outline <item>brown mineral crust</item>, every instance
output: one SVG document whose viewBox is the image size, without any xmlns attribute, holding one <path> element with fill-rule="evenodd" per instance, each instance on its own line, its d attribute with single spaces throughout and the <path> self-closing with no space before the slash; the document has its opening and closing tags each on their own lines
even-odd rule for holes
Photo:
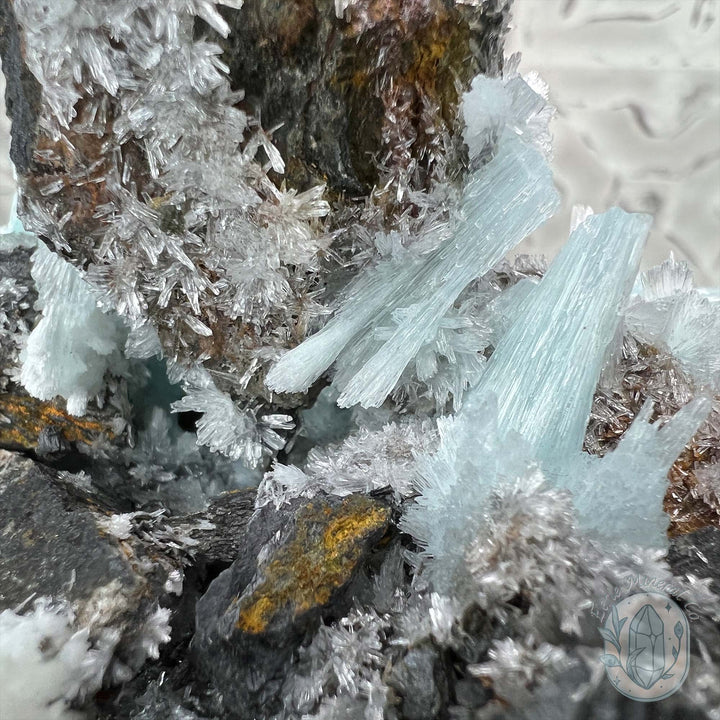
<svg viewBox="0 0 720 720">
<path fill-rule="evenodd" d="M 220 8 L 232 30 L 226 40 L 197 20 L 197 32 L 222 45 L 233 85 L 246 92 L 246 103 L 273 137 L 285 161 L 287 174 L 273 179 L 300 190 L 318 182 L 328 183 L 328 196 L 341 214 L 347 198 L 363 198 L 377 184 L 424 188 L 436 173 L 444 173 L 445 141 L 456 133 L 458 96 L 476 72 L 496 72 L 502 64 L 502 42 L 508 19 L 508 2 L 495 0 L 473 5 L 447 0 L 422 0 L 415 2 L 364 0 L 350 4 L 343 18 L 337 18 L 334 3 L 317 0 L 296 0 L 284 3 L 250 0 L 239 10 Z M 74 119 L 56 138 L 46 136 L 39 125 L 40 89 L 23 62 L 23 45 L 10 0 L 0 0 L 5 27 L 0 41 L 16 159 L 23 195 L 22 216 L 32 205 L 33 227 L 48 246 L 85 271 L 89 269 L 111 296 L 133 276 L 136 248 L 128 248 L 129 258 L 98 256 L 109 215 L 104 211 L 116 202 L 106 180 L 116 167 L 125 168 L 122 187 L 159 214 L 159 225 L 167 234 L 183 234 L 182 213 L 169 202 L 166 213 L 161 192 L 153 181 L 140 138 L 124 138 L 119 149 L 111 132 L 119 104 L 98 87 L 82 85 Z M 157 329 L 166 355 L 187 364 L 205 359 L 208 368 L 222 373 L 246 367 L 258 349 L 256 334 L 241 321 L 231 322 L 204 306 L 198 319 L 212 331 L 208 338 L 197 334 L 184 324 L 181 308 L 186 300 L 177 288 L 166 306 L 159 306 L 141 282 L 135 290 L 149 305 L 147 311 Z M 297 398 L 275 398 L 262 386 L 262 362 L 246 387 L 230 389 L 235 396 L 297 405 Z M 261 335 L 273 338 L 278 350 L 301 342 L 307 329 L 300 323 L 287 333 L 270 320 Z M 303 290 L 294 289 L 287 303 L 302 317 Z M 101 100 L 107 101 L 101 125 L 94 121 L 92 109 Z M 213 282 L 212 273 L 197 259 L 198 268 Z M 388 202 L 398 194 L 387 191 Z"/>
<path fill-rule="evenodd" d="M 410 12 L 407 5 L 397 1 L 373 2 L 351 5 L 348 11 L 350 22 L 347 34 L 363 47 L 366 69 L 354 71 L 350 101 L 352 105 L 367 96 L 379 99 L 382 106 L 381 127 L 382 151 L 378 159 L 391 175 L 400 171 L 411 172 L 414 162 L 419 162 L 422 170 L 416 181 L 433 177 L 438 156 L 443 157 L 442 148 L 435 148 L 444 132 L 454 133 L 457 129 L 460 93 L 468 88 L 472 78 L 479 68 L 471 50 L 471 29 L 461 9 L 439 1 L 419 3 Z M 357 138 L 361 135 L 363 127 L 354 128 L 354 122 L 364 122 L 364 114 L 352 114 L 349 120 Z M 439 118 L 442 125 L 435 126 Z"/>
<path fill-rule="evenodd" d="M 720 528 L 720 497 L 717 505 L 712 505 L 696 494 L 698 483 L 695 473 L 697 468 L 711 461 L 711 450 L 694 442 L 686 447 L 669 472 L 670 483 L 664 499 L 664 509 L 670 517 L 669 537 L 674 537 L 708 527 Z"/>
<path fill-rule="evenodd" d="M 333 508 L 316 501 L 309 501 L 297 514 L 295 536 L 290 542 L 278 548 L 258 570 L 261 581 L 239 599 L 237 629 L 258 635 L 266 630 L 282 609 L 294 618 L 315 607 L 326 605 L 334 592 L 348 583 L 370 539 L 384 533 L 390 517 L 389 509 L 364 496 L 353 495 L 343 500 L 339 507 Z"/>
<path fill-rule="evenodd" d="M 105 178 L 109 165 L 106 155 L 108 148 L 109 136 L 98 137 L 94 134 L 69 131 L 56 140 L 44 135 L 39 135 L 33 158 L 34 162 L 33 172 L 24 178 L 23 192 L 31 197 L 41 197 L 47 195 L 47 208 L 55 219 L 63 218 L 63 240 L 72 247 L 84 244 L 98 229 L 98 221 L 95 214 L 98 207 L 110 201 L 111 197 L 107 191 Z"/>
<path fill-rule="evenodd" d="M 61 439 L 68 443 L 79 443 L 90 445 L 102 437 L 112 440 L 116 438 L 109 420 L 99 419 L 92 416 L 77 417 L 68 413 L 55 401 L 42 401 L 27 395 L 23 390 L 0 394 L 0 447 L 26 451 L 37 451 L 40 444 L 42 434 L 51 431 L 58 433 Z"/>
<path fill-rule="evenodd" d="M 288 182 L 300 189 L 326 181 L 331 195 L 366 196 L 375 184 L 389 180 L 378 172 L 381 165 L 391 176 L 417 162 L 420 168 L 416 182 L 433 175 L 434 145 L 443 132 L 455 132 L 459 94 L 477 72 L 498 72 L 502 62 L 502 44 L 508 16 L 506 2 L 495 0 L 472 6 L 463 3 L 432 0 L 408 3 L 397 0 L 361 0 L 349 4 L 342 18 L 337 17 L 333 2 L 302 0 L 279 4 L 265 0 L 248 0 L 240 11 L 222 11 L 233 31 L 227 39 L 214 38 L 223 47 L 235 86 L 245 90 L 248 104 L 259 115 L 265 127 L 274 128 L 273 139 L 286 161 Z M 442 127 L 429 126 L 425 106 L 437 107 Z"/>
</svg>

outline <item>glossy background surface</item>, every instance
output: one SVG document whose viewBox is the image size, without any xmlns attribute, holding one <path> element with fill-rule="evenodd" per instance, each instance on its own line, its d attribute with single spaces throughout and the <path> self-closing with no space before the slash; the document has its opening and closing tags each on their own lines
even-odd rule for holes
<svg viewBox="0 0 720 720">
<path fill-rule="evenodd" d="M 559 109 L 553 126 L 555 180 L 564 200 L 562 210 L 524 244 L 526 248 L 552 256 L 566 239 L 572 205 L 581 202 L 600 212 L 617 203 L 626 210 L 650 212 L 655 218 L 642 267 L 663 261 L 671 250 L 677 258 L 689 260 L 699 284 L 720 285 L 720 1 L 708 0 L 517 0 L 507 52 L 522 51 L 521 72 L 537 71 L 549 85 L 551 102 Z"/>
</svg>

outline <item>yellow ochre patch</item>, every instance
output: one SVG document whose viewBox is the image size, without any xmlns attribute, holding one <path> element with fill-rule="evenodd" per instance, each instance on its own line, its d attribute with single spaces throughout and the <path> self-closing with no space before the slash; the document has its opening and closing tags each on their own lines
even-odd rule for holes
<svg viewBox="0 0 720 720">
<path fill-rule="evenodd" d="M 81 442 L 90 445 L 101 433 L 111 438 L 115 435 L 108 426 L 98 421 L 71 415 L 51 402 L 41 401 L 29 396 L 10 394 L 0 395 L 0 414 L 10 419 L 10 424 L 0 423 L 0 445 L 32 449 L 37 446 L 38 438 L 42 430 L 50 426 L 57 428 L 68 442 Z"/>
<path fill-rule="evenodd" d="M 367 496 L 353 495 L 345 498 L 338 507 L 332 508 L 322 501 L 314 500 L 306 505 L 298 512 L 295 536 L 285 545 L 279 548 L 263 568 L 258 568 L 263 580 L 239 601 L 239 615 L 235 627 L 249 633 L 256 634 L 264 632 L 275 615 L 284 608 L 290 607 L 294 616 L 300 615 L 312 608 L 326 604 L 334 591 L 348 582 L 366 548 L 366 542 L 371 536 L 384 530 L 390 518 L 390 510 Z"/>
</svg>

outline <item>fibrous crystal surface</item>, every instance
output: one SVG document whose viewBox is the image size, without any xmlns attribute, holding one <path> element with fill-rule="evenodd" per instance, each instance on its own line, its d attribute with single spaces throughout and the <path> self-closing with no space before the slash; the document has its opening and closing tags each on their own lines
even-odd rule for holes
<svg viewBox="0 0 720 720">
<path fill-rule="evenodd" d="M 442 332 L 445 317 L 469 282 L 485 274 L 513 247 L 550 216 L 559 203 L 544 157 L 528 143 L 522 132 L 545 103 L 519 77 L 507 84 L 515 90 L 515 94 L 499 80 L 476 84 L 466 100 L 463 110 L 472 123 L 466 139 L 470 148 L 469 164 L 479 163 L 482 151 L 492 151 L 495 157 L 470 175 L 445 227 L 433 228 L 406 250 L 402 245 L 391 250 L 392 255 L 360 277 L 337 314 L 321 331 L 285 356 L 270 372 L 266 383 L 277 391 L 304 391 L 335 361 L 338 367 L 335 383 L 340 393 L 338 404 L 345 407 L 360 404 L 365 407 L 380 405 L 394 388 L 410 361 L 415 360 L 417 379 L 425 382 L 435 373 L 437 358 L 417 355 Z M 449 356 L 453 342 L 439 338 L 436 342 L 441 355 Z M 445 322 L 447 330 L 462 329 L 449 318 Z M 472 114 L 485 112 L 487 116 L 475 120 Z M 481 94 L 486 84 L 493 91 Z"/>
<path fill-rule="evenodd" d="M 19 178 L 18 214 L 0 236 L 0 709 L 3 718 L 133 720 L 307 720 L 320 717 L 376 720 L 625 717 L 625 706 L 603 676 L 598 628 L 614 599 L 635 589 L 666 589 L 692 616 L 691 673 L 681 689 L 662 703 L 670 717 L 714 718 L 720 702 L 720 366 L 718 292 L 694 286 L 690 268 L 673 260 L 638 274 L 651 217 L 614 209 L 577 208 L 567 244 L 555 259 L 506 255 L 556 211 L 548 89 L 538 75 L 521 76 L 501 47 L 510 12 L 504 0 L 457 2 L 129 0 L 0 0 L 0 41 L 13 125 L 12 155 Z"/>
</svg>

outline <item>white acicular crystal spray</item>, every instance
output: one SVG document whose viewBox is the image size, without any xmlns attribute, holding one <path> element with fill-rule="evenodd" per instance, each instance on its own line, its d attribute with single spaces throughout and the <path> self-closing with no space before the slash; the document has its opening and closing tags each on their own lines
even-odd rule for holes
<svg viewBox="0 0 720 720">
<path fill-rule="evenodd" d="M 112 654 L 112 647 L 91 647 L 87 628 L 79 629 L 75 628 L 73 612 L 65 605 L 52 603 L 47 597 L 36 601 L 33 610 L 21 615 L 7 608 L 0 615 L 0 718 L 16 720 L 81 720 L 86 714 L 71 710 L 69 703 L 99 690 Z"/>
<path fill-rule="evenodd" d="M 173 370 L 177 379 L 181 379 L 186 393 L 183 398 L 173 403 L 171 407 L 173 412 L 189 411 L 203 413 L 197 424 L 197 443 L 208 447 L 214 452 L 219 452 L 234 460 L 242 459 L 248 467 L 255 467 L 271 452 L 276 452 L 284 446 L 286 440 L 275 430 L 288 430 L 295 427 L 291 417 L 284 414 L 267 414 L 258 419 L 250 409 L 238 407 L 228 394 L 218 389 L 209 372 L 200 366 L 185 370 L 176 366 Z"/>
<path fill-rule="evenodd" d="M 497 113 L 480 125 L 487 130 L 489 142 L 496 135 L 495 155 L 491 161 L 471 174 L 452 217 L 449 236 L 426 254 L 406 255 L 401 261 L 389 259 L 364 273 L 349 291 L 338 313 L 323 329 L 284 356 L 268 373 L 267 386 L 276 391 L 293 392 L 306 390 L 331 364 L 338 363 L 339 406 L 343 407 L 360 404 L 364 407 L 378 407 L 392 391 L 406 368 L 422 348 L 438 333 L 444 318 L 464 288 L 473 280 L 485 274 L 511 249 L 552 215 L 558 204 L 558 198 L 545 157 L 517 132 L 518 112 L 508 97 L 503 80 L 485 80 L 493 86 L 498 104 Z M 489 147 L 474 136 L 480 132 L 473 124 L 473 137 L 468 139 L 472 162 L 478 162 L 480 154 Z M 534 118 L 544 101 L 523 85 L 536 101 L 520 105 L 526 115 Z"/>
<path fill-rule="evenodd" d="M 692 275 L 686 263 L 678 263 L 672 258 L 640 275 L 640 291 L 630 304 L 625 317 L 626 326 L 636 338 L 658 349 L 669 352 L 693 378 L 695 382 L 714 391 L 720 390 L 720 301 L 703 295 L 695 288 Z"/>
<path fill-rule="evenodd" d="M 117 318 L 105 313 L 99 308 L 95 295 L 78 270 L 39 242 L 33 257 L 32 273 L 38 292 L 37 307 L 42 310 L 42 317 L 27 339 L 27 343 L 21 354 L 22 366 L 19 379 L 30 394 L 42 400 L 50 400 L 59 395 L 66 398 L 68 412 L 77 415 L 84 415 L 88 400 L 102 391 L 106 370 L 113 369 L 120 371 L 125 362 L 119 352 L 125 341 L 125 330 Z"/>
<path fill-rule="evenodd" d="M 505 78 L 492 78 L 481 74 L 474 78 L 469 92 L 463 96 L 462 110 L 466 125 L 463 137 L 469 149 L 470 157 L 478 157 L 496 142 L 499 135 L 506 129 L 524 142 L 538 149 L 548 158 L 551 154 L 551 139 L 549 124 L 555 112 L 555 108 L 547 102 L 548 87 L 536 73 L 523 77 L 509 70 Z"/>
</svg>

